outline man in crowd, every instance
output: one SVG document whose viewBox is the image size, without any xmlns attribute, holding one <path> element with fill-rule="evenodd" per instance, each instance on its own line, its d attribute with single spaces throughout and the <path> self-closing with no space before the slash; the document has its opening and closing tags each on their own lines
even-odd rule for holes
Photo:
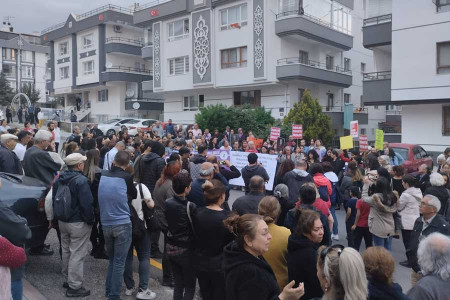
<svg viewBox="0 0 450 300">
<path fill-rule="evenodd" d="M 304 183 L 309 182 L 313 182 L 313 178 L 307 171 L 307 163 L 303 160 L 295 160 L 295 169 L 291 171 L 286 173 L 282 179 L 284 184 L 288 185 L 289 193 L 289 201 L 288 205 L 291 209 L 299 199 L 300 189 Z"/>
<path fill-rule="evenodd" d="M 161 125 L 161 122 L 160 121 L 156 121 L 155 124 L 154 128 L 153 126 L 153 131 L 156 132 L 157 136 L 162 137 L 164 135 L 164 131 Z"/>
<path fill-rule="evenodd" d="M 168 124 L 166 124 L 165 128 L 166 134 L 169 133 L 173 135 L 174 136 L 175 136 L 174 125 L 172 123 L 172 119 L 170 119 L 168 120 Z"/>
<path fill-rule="evenodd" d="M 194 155 L 194 156 L 190 161 L 189 166 L 190 164 L 190 171 L 191 177 L 193 181 L 200 177 L 200 172 L 201 166 L 205 161 L 206 163 L 207 151 L 207 147 L 203 145 L 202 145 L 198 147 L 198 154 Z"/>
<path fill-rule="evenodd" d="M 66 297 L 84 297 L 90 295 L 90 291 L 83 287 L 83 274 L 84 260 L 88 252 L 89 242 L 92 226 L 94 222 L 94 206 L 93 199 L 88 178 L 83 175 L 83 171 L 86 157 L 78 153 L 74 153 L 67 156 L 64 161 L 68 168 L 68 171 L 62 172 L 53 185 L 53 206 L 58 205 L 57 200 L 62 201 L 62 199 L 58 199 L 58 189 L 64 185 L 69 186 L 71 199 L 70 206 L 71 217 L 57 215 L 58 210 L 54 208 L 55 217 L 58 221 L 59 229 L 61 233 L 62 261 L 62 271 L 65 281 L 63 285 L 66 289 Z"/>
<path fill-rule="evenodd" d="M 265 181 L 261 176 L 255 175 L 250 180 L 249 185 L 249 189 L 250 189 L 249 193 L 245 195 L 240 197 L 234 202 L 232 207 L 233 211 L 236 211 L 239 215 L 250 214 L 258 214 L 258 206 L 261 200 L 265 195 Z"/>
<path fill-rule="evenodd" d="M 130 174 L 125 171 L 129 167 L 130 156 L 128 152 L 120 150 L 115 156 L 111 169 L 103 172 L 100 181 L 98 195 L 100 214 L 109 262 L 108 271 L 106 279 L 106 295 L 109 300 L 115 300 L 120 299 L 126 257 L 130 248 L 132 236 L 132 227 L 128 202 L 137 197 L 137 191 Z"/>
<path fill-rule="evenodd" d="M 204 162 L 201 166 L 200 171 L 199 173 L 200 177 L 194 180 L 191 185 L 191 190 L 188 196 L 187 197 L 188 201 L 195 203 L 198 207 L 202 207 L 206 206 L 204 201 L 202 185 L 208 180 L 212 180 L 214 176 L 214 166 L 212 163 L 208 162 Z"/>
<path fill-rule="evenodd" d="M 340 151 L 337 149 L 333 149 L 331 153 L 331 157 L 333 160 L 332 164 L 334 169 L 334 173 L 339 177 L 344 171 L 345 166 L 345 162 L 340 158 Z"/>
<path fill-rule="evenodd" d="M 81 144 L 81 130 L 79 126 L 75 126 L 72 131 L 72 135 L 70 135 L 67 139 L 67 143 L 74 142 L 78 144 L 79 147 Z"/>
<path fill-rule="evenodd" d="M 367 167 L 371 170 L 377 170 L 380 166 L 378 159 L 379 154 L 377 149 L 374 147 L 373 147 L 370 149 L 370 153 L 367 155 L 368 165 Z"/>
<path fill-rule="evenodd" d="M 266 170 L 265 169 L 262 165 L 263 164 L 258 164 L 258 157 L 256 153 L 250 153 L 248 156 L 248 161 L 249 165 L 245 167 L 241 170 L 243 179 L 245 184 L 245 189 L 246 195 L 249 191 L 249 186 L 250 180 L 253 176 L 257 175 L 262 177 L 265 182 L 269 182 L 269 177 Z"/>
<path fill-rule="evenodd" d="M 419 174 L 416 177 L 418 184 L 418 186 L 417 187 L 421 189 L 422 193 L 424 193 L 426 189 L 426 188 L 430 186 L 430 172 L 427 165 L 425 164 L 421 164 L 423 165 L 420 165 L 418 170 Z"/>
<path fill-rule="evenodd" d="M 116 154 L 120 151 L 126 150 L 125 149 L 125 143 L 121 141 L 120 141 L 116 143 L 115 147 L 110 150 L 105 156 L 104 164 L 103 166 L 103 170 L 110 170 L 112 167 L 113 162 Z"/>
<path fill-rule="evenodd" d="M 90 131 L 94 138 L 96 138 L 102 136 L 103 136 L 103 132 L 99 129 L 98 128 L 98 124 L 94 124 L 92 129 Z"/>
<path fill-rule="evenodd" d="M 438 198 L 432 195 L 425 195 L 420 203 L 419 209 L 422 216 L 416 219 L 410 238 L 409 246 L 406 251 L 409 264 L 412 268 L 411 277 L 411 283 L 413 287 L 422 277 L 422 273 L 418 261 L 418 249 L 420 240 L 424 237 L 436 232 L 449 236 L 450 234 L 450 226 L 441 215 L 438 214 L 441 207 L 441 203 Z"/>
<path fill-rule="evenodd" d="M 21 130 L 17 136 L 18 140 L 18 141 L 14 149 L 14 151 L 21 162 L 23 161 L 25 155 L 27 144 L 29 143 L 32 138 L 32 134 L 30 132 L 23 130 L 22 131 Z"/>
<path fill-rule="evenodd" d="M 47 129 L 50 133 L 51 131 L 52 136 L 52 140 L 55 140 L 54 125 L 53 121 L 49 121 L 51 122 L 48 122 L 47 127 Z"/>
<path fill-rule="evenodd" d="M 12 151 L 16 148 L 17 140 L 17 136 L 10 134 L 2 134 L 0 138 L 0 172 L 4 172 L 14 174 L 21 175 L 23 174 L 22 167 L 20 161 L 15 152 Z"/>
</svg>

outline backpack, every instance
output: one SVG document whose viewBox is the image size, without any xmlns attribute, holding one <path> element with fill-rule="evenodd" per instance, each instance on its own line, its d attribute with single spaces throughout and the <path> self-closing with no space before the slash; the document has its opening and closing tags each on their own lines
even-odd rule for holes
<svg viewBox="0 0 450 300">
<path fill-rule="evenodd" d="M 54 218 L 63 222 L 68 222 L 73 216 L 76 212 L 72 207 L 72 200 L 70 188 L 70 183 L 80 176 L 77 175 L 73 177 L 66 183 L 59 182 L 57 190 L 53 202 L 53 206 Z"/>
<path fill-rule="evenodd" d="M 339 194 L 337 190 L 337 183 L 335 182 L 331 182 L 332 188 L 332 194 L 330 196 L 330 200 L 332 205 L 333 205 L 337 202 L 338 198 L 338 194 Z"/>
<path fill-rule="evenodd" d="M 130 215 L 130 219 L 132 224 L 132 237 L 134 240 L 138 240 L 142 239 L 145 235 L 146 230 L 146 225 L 145 221 L 140 219 L 136 210 L 132 204 L 133 203 L 129 202 Z M 139 191 L 141 199 L 143 199 L 143 195 L 142 188 L 141 184 L 139 184 Z"/>
<path fill-rule="evenodd" d="M 329 200 L 329 196 L 327 186 L 319 186 L 318 189 L 319 194 L 321 199 L 326 202 L 330 201 Z"/>
</svg>

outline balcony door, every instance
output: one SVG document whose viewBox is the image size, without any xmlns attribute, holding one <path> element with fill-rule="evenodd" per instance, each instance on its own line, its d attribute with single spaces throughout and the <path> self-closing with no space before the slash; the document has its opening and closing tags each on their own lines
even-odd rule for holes
<svg viewBox="0 0 450 300">
<path fill-rule="evenodd" d="M 332 70 L 334 66 L 334 57 L 329 55 L 327 55 L 326 58 L 326 67 L 328 70 Z"/>
<path fill-rule="evenodd" d="M 279 0 L 279 5 L 280 13 L 292 12 L 298 10 L 299 8 L 299 0 Z"/>
<path fill-rule="evenodd" d="M 334 94 L 332 93 L 328 93 L 327 96 L 327 104 L 326 111 L 331 111 L 333 109 L 334 105 Z"/>
<path fill-rule="evenodd" d="M 302 64 L 308 64 L 309 58 L 309 53 L 305 51 L 299 50 L 299 62 Z"/>
</svg>

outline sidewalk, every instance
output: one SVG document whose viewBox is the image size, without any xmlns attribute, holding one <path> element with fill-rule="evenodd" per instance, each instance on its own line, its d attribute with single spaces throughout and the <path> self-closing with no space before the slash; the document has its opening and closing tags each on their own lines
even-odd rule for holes
<svg viewBox="0 0 450 300">
<path fill-rule="evenodd" d="M 23 279 L 23 300 L 47 300 L 41 293 L 24 278 Z"/>
</svg>

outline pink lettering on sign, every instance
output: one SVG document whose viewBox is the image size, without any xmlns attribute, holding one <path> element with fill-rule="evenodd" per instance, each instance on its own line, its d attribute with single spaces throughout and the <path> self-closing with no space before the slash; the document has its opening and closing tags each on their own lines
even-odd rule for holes
<svg viewBox="0 0 450 300">
<path fill-rule="evenodd" d="M 368 140 L 367 135 L 360 135 L 359 137 L 359 141 L 360 151 L 367 151 L 368 149 Z"/>
<path fill-rule="evenodd" d="M 293 124 L 292 127 L 292 137 L 295 139 L 301 139 L 303 138 L 302 133 L 303 135 L 303 130 L 302 125 L 297 125 Z"/>
<path fill-rule="evenodd" d="M 276 141 L 280 136 L 281 134 L 281 129 L 276 127 L 272 127 L 271 129 L 270 136 L 270 140 Z"/>
</svg>

